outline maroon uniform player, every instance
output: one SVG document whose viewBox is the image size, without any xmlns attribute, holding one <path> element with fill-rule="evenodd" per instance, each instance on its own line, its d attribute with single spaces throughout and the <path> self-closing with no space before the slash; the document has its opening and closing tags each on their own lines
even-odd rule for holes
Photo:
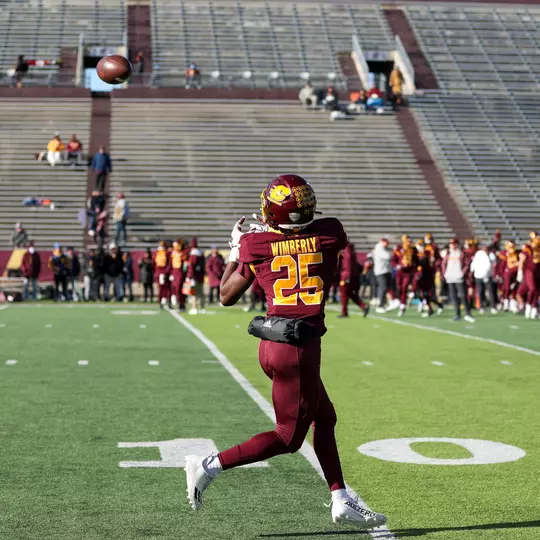
<svg viewBox="0 0 540 540">
<path fill-rule="evenodd" d="M 257 277 L 266 295 L 268 307 L 268 317 L 255 317 L 250 326 L 250 333 L 261 338 L 259 349 L 259 361 L 263 370 L 272 381 L 272 393 L 276 419 L 275 429 L 255 436 L 241 444 L 207 458 L 186 456 L 188 498 L 194 510 L 202 508 L 202 493 L 218 474 L 229 469 L 299 450 L 311 425 L 314 429 L 313 446 L 332 494 L 332 518 L 335 523 L 347 522 L 366 529 L 385 524 L 385 515 L 372 512 L 361 506 L 348 495 L 344 482 L 334 433 L 336 414 L 320 377 L 321 337 L 326 331 L 324 320 L 325 297 L 331 285 L 340 251 L 346 247 L 347 237 L 340 222 L 332 217 L 314 221 L 316 201 L 313 189 L 304 179 L 296 175 L 287 174 L 276 177 L 262 193 L 262 225 L 258 226 L 259 232 L 241 233 L 243 218 L 233 228 L 230 259 L 221 283 L 221 300 L 224 305 L 234 305 Z"/>
<path fill-rule="evenodd" d="M 219 252 L 216 246 L 212 246 L 210 255 L 206 261 L 206 273 L 208 278 L 209 292 L 209 303 L 212 304 L 214 300 L 214 292 L 216 301 L 219 301 L 219 292 L 220 282 L 224 272 L 225 264 L 223 257 Z"/>
<path fill-rule="evenodd" d="M 170 255 L 167 249 L 165 242 L 161 241 L 159 244 L 154 260 L 155 270 L 155 275 L 157 276 L 158 284 L 158 301 L 161 308 L 170 301 L 170 282 L 169 278 L 170 272 Z"/>
<path fill-rule="evenodd" d="M 358 293 L 359 287 L 360 269 L 357 261 L 355 249 L 353 244 L 349 242 L 342 252 L 340 282 L 341 315 L 338 317 L 348 317 L 348 299 L 351 299 L 363 312 L 365 318 L 369 311 L 369 306 L 365 304 L 360 298 Z"/>
<path fill-rule="evenodd" d="M 171 292 L 171 304 L 178 307 L 180 311 L 185 311 L 185 297 L 182 291 L 185 278 L 184 263 L 184 256 L 183 251 L 185 250 L 183 239 L 179 239 L 173 243 L 173 248 L 170 254 L 170 276 L 169 276 Z"/>
<path fill-rule="evenodd" d="M 437 315 L 443 312 L 443 306 L 435 299 L 433 295 L 435 283 L 435 277 L 437 270 L 437 260 L 434 253 L 436 253 L 431 244 L 425 245 L 423 241 L 419 240 L 416 245 L 417 259 L 418 264 L 415 279 L 415 291 L 421 302 L 420 307 L 420 311 L 427 307 L 427 312 L 423 312 L 422 316 L 431 316 L 433 313 L 432 303 L 437 304 Z"/>
<path fill-rule="evenodd" d="M 191 314 L 204 313 L 205 300 L 204 293 L 205 263 L 205 258 L 203 253 L 198 247 L 198 241 L 196 237 L 192 238 L 187 264 L 186 281 L 188 281 L 194 294 L 191 295 L 191 308 L 189 312 Z"/>
<path fill-rule="evenodd" d="M 529 232 L 529 241 L 521 247 L 518 266 L 518 275 L 517 279 L 520 284 L 517 291 L 517 296 L 519 303 L 519 309 L 520 311 L 524 309 L 526 317 L 529 318 L 532 310 L 532 307 L 529 301 L 529 297 L 534 296 L 534 279 L 531 271 L 532 267 L 531 263 L 532 251 L 532 245 L 538 235 L 535 231 Z"/>
<path fill-rule="evenodd" d="M 517 278 L 519 262 L 519 254 L 514 241 L 507 241 L 505 245 L 505 250 L 498 253 L 499 264 L 503 282 L 502 292 L 503 302 L 503 307 L 504 311 L 516 311 L 517 305 L 515 300 L 517 289 Z"/>
<path fill-rule="evenodd" d="M 403 234 L 402 239 L 402 244 L 396 247 L 394 250 L 391 261 L 396 271 L 396 284 L 398 291 L 400 306 L 398 316 L 402 316 L 405 311 L 409 287 L 412 283 L 418 264 L 416 249 L 413 245 L 409 236 Z"/>
</svg>

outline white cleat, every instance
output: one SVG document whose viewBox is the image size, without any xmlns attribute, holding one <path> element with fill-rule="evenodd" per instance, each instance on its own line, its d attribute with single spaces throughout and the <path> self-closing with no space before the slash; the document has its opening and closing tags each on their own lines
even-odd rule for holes
<svg viewBox="0 0 540 540">
<path fill-rule="evenodd" d="M 188 314 L 191 315 L 197 315 L 198 312 L 196 308 L 193 308 L 189 310 Z"/>
<path fill-rule="evenodd" d="M 465 321 L 470 323 L 474 323 L 476 322 L 474 318 L 473 317 L 469 315 L 465 315 L 464 319 Z"/>
<path fill-rule="evenodd" d="M 195 510 L 201 510 L 203 505 L 202 497 L 203 493 L 214 479 L 205 471 L 203 464 L 205 458 L 194 455 L 190 455 L 185 458 L 186 464 L 185 468 L 187 488 L 187 496 L 190 506 Z"/>
<path fill-rule="evenodd" d="M 381 526 L 385 524 L 387 520 L 386 515 L 368 510 L 360 505 L 354 500 L 350 498 L 348 499 L 332 501 L 332 519 L 335 524 L 345 524 L 354 526 L 360 529 L 368 529 Z"/>
<path fill-rule="evenodd" d="M 387 310 L 383 307 L 378 307 L 375 309 L 376 313 L 383 314 L 387 312 Z"/>
<path fill-rule="evenodd" d="M 436 316 L 440 316 L 443 312 L 443 308 L 441 307 L 439 307 L 436 311 Z"/>
<path fill-rule="evenodd" d="M 496 315 L 498 314 L 498 310 L 496 308 L 492 308 L 491 307 L 490 312 L 492 315 Z"/>
</svg>

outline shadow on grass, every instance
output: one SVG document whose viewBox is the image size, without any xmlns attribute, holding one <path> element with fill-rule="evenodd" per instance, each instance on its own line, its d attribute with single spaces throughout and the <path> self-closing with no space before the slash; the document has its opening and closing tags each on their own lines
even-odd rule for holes
<svg viewBox="0 0 540 540">
<path fill-rule="evenodd" d="M 442 532 L 453 532 L 481 530 L 515 529 L 524 528 L 540 528 L 540 519 L 535 521 L 515 522 L 509 522 L 451 527 L 418 528 L 398 529 L 393 529 L 390 533 L 378 532 L 376 536 L 377 539 L 389 538 L 393 536 L 398 538 L 417 537 Z M 261 538 L 299 538 L 312 536 L 313 537 L 325 537 L 358 535 L 362 534 L 364 536 L 368 534 L 368 531 L 354 530 L 351 529 L 347 530 L 320 531 L 289 533 L 270 533 L 258 535 Z"/>
</svg>

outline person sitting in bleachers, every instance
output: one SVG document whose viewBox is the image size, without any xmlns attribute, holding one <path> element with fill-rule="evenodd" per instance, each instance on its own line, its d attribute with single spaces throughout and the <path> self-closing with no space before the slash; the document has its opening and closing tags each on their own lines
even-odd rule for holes
<svg viewBox="0 0 540 540">
<path fill-rule="evenodd" d="M 323 100 L 323 104 L 326 110 L 332 111 L 339 110 L 338 95 L 336 91 L 333 86 L 329 86 L 327 90 L 326 94 Z"/>
<path fill-rule="evenodd" d="M 72 162 L 72 168 L 76 165 L 80 164 L 83 156 L 83 146 L 81 142 L 77 138 L 75 134 L 73 134 L 70 141 L 67 143 L 66 150 L 67 156 L 67 160 Z"/>
<path fill-rule="evenodd" d="M 13 248 L 17 248 L 26 247 L 28 244 L 28 235 L 23 226 L 22 223 L 19 222 L 15 224 L 15 229 L 11 236 L 12 244 Z"/>
<path fill-rule="evenodd" d="M 51 166 L 53 167 L 57 164 L 62 162 L 62 153 L 65 149 L 65 145 L 61 142 L 60 133 L 56 132 L 53 139 L 48 143 L 47 148 L 47 159 Z"/>
<path fill-rule="evenodd" d="M 374 110 L 378 113 L 384 113 L 384 101 L 383 92 L 376 86 L 374 86 L 367 92 L 366 110 Z"/>
<path fill-rule="evenodd" d="M 23 87 L 22 80 L 28 71 L 29 65 L 27 61 L 25 60 L 23 55 L 19 55 L 14 69 L 14 73 L 13 77 L 17 88 Z"/>
<path fill-rule="evenodd" d="M 300 91 L 298 97 L 300 101 L 305 108 L 316 106 L 318 102 L 317 96 L 314 91 L 313 88 L 309 82 L 307 82 L 304 87 Z"/>
<path fill-rule="evenodd" d="M 185 89 L 195 88 L 200 89 L 201 87 L 201 77 L 200 70 L 194 62 L 191 62 L 186 70 Z"/>
<path fill-rule="evenodd" d="M 353 112 L 362 112 L 366 110 L 366 103 L 367 99 L 365 91 L 362 89 L 358 91 L 352 91 L 349 96 L 350 102 L 348 109 Z"/>
</svg>

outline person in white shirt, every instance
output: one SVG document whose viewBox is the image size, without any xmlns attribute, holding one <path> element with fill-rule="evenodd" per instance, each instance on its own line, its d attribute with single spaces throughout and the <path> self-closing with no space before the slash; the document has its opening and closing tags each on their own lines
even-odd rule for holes
<svg viewBox="0 0 540 540">
<path fill-rule="evenodd" d="M 389 246 L 389 240 L 387 236 L 383 236 L 379 242 L 375 246 L 372 253 L 373 261 L 373 270 L 377 283 L 379 304 L 376 310 L 379 313 L 384 313 L 386 310 L 384 306 L 385 305 L 387 293 L 392 294 L 392 271 L 391 262 L 392 250 Z M 399 301 L 394 298 L 388 309 L 394 309 L 399 305 Z"/>
<path fill-rule="evenodd" d="M 120 245 L 120 235 L 123 235 L 123 245 L 125 246 L 127 243 L 127 233 L 126 229 L 127 221 L 129 217 L 129 206 L 123 194 L 118 192 L 117 197 L 117 201 L 114 208 L 114 214 L 113 214 L 115 225 L 115 244 Z"/>
<path fill-rule="evenodd" d="M 476 284 L 476 288 L 480 304 L 479 312 L 483 314 L 484 310 L 483 307 L 485 298 L 487 293 L 490 305 L 490 310 L 492 314 L 497 314 L 494 285 L 492 278 L 492 268 L 493 262 L 490 256 L 489 248 L 486 246 L 476 252 L 470 266 L 470 270 L 473 274 Z"/>
<path fill-rule="evenodd" d="M 308 81 L 305 86 L 301 89 L 298 96 L 303 106 L 307 108 L 317 106 L 317 97 L 310 83 Z"/>
<path fill-rule="evenodd" d="M 454 321 L 461 320 L 461 304 L 464 303 L 466 314 L 464 318 L 468 322 L 472 323 L 476 320 L 471 316 L 470 307 L 467 297 L 464 282 L 464 255 L 460 247 L 457 238 L 453 238 L 450 242 L 448 251 L 443 259 L 442 266 L 442 272 L 448 287 L 450 300 L 454 303 L 455 311 Z"/>
</svg>

